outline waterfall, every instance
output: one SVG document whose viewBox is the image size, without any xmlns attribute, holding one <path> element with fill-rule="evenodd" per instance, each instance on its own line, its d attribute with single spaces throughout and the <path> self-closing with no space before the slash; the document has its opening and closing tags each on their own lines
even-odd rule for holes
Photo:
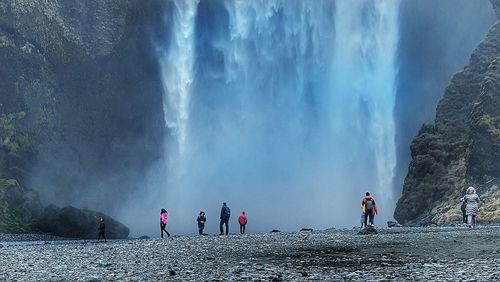
<svg viewBox="0 0 500 282">
<path fill-rule="evenodd" d="M 395 102 L 396 56 L 398 36 L 398 1 L 340 1 L 320 0 L 316 1 L 282 0 L 250 1 L 236 0 L 199 2 L 178 0 L 170 14 L 173 24 L 168 43 L 160 46 L 159 59 L 163 77 L 166 125 L 171 131 L 167 148 L 169 181 L 162 191 L 171 207 L 186 216 L 179 225 L 179 230 L 190 230 L 190 219 L 200 210 L 205 210 L 215 221 L 221 201 L 225 201 L 236 210 L 245 209 L 255 220 L 255 231 L 265 231 L 272 227 L 291 229 L 300 226 L 328 227 L 333 225 L 352 226 L 359 222 L 359 203 L 365 191 L 371 191 L 379 202 L 383 219 L 391 218 L 394 204 L 392 196 L 392 181 L 395 164 L 395 128 L 393 112 Z M 285 218 L 293 212 L 293 221 L 275 222 L 280 218 Z"/>
<path fill-rule="evenodd" d="M 368 144 L 369 152 L 375 160 L 373 167 L 377 172 L 372 178 L 373 187 L 366 189 L 373 191 L 386 209 L 392 211 L 394 206 L 392 186 L 396 161 L 395 142 L 395 124 L 393 114 L 395 103 L 396 56 L 398 39 L 398 6 L 397 1 L 337 1 L 335 17 L 336 37 L 334 48 L 332 96 L 337 97 L 332 108 L 336 108 L 343 114 L 334 116 L 338 120 L 349 116 L 352 120 L 349 126 L 356 127 L 344 131 L 357 131 L 356 136 Z M 360 113 L 367 113 L 363 116 L 356 116 Z M 361 143 L 358 148 L 362 148 Z"/>
<path fill-rule="evenodd" d="M 190 87 L 193 79 L 192 70 L 194 62 L 194 48 L 193 43 L 194 23 L 197 7 L 199 0 L 174 0 L 173 21 L 174 27 L 169 47 L 160 50 L 160 67 L 164 92 L 164 113 L 166 126 L 172 131 L 176 138 L 177 150 L 180 155 L 184 154 L 187 138 L 187 129 L 189 117 L 189 105 Z"/>
</svg>

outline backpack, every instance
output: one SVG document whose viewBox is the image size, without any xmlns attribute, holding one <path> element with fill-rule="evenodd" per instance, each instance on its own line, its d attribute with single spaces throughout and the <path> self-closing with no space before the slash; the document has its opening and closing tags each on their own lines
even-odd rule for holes
<svg viewBox="0 0 500 282">
<path fill-rule="evenodd" d="M 243 215 L 240 215 L 239 219 L 238 220 L 240 225 L 245 225 L 247 222 L 246 216 L 245 218 Z"/>
<path fill-rule="evenodd" d="M 230 217 L 230 211 L 229 207 L 226 206 L 225 211 L 224 210 L 225 217 L 229 219 Z"/>
<path fill-rule="evenodd" d="M 371 200 L 366 200 L 365 207 L 366 210 L 371 210 L 373 207 L 373 199 L 369 199 Z"/>
</svg>

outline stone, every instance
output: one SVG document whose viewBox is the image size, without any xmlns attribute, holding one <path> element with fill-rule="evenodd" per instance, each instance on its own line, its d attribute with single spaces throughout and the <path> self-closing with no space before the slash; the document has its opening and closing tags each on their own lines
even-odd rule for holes
<svg viewBox="0 0 500 282">
<path fill-rule="evenodd" d="M 357 233 L 359 235 L 363 235 L 376 234 L 378 233 L 374 226 L 372 225 L 368 225 Z"/>
<path fill-rule="evenodd" d="M 397 227 L 401 227 L 403 226 L 396 221 L 388 221 L 387 224 L 389 228 Z"/>
</svg>

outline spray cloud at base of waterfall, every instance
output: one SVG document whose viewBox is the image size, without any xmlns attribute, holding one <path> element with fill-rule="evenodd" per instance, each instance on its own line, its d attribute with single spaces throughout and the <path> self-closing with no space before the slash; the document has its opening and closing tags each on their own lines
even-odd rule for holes
<svg viewBox="0 0 500 282">
<path fill-rule="evenodd" d="M 189 85 L 184 158 L 180 158 L 174 105 L 165 108 L 165 118 L 170 112 L 170 123 L 165 125 L 171 134 L 165 143 L 165 159 L 152 167 L 149 174 L 140 175 L 138 183 L 129 195 L 120 216 L 136 235 L 157 234 L 159 208 L 166 207 L 171 215 L 169 231 L 196 234 L 196 216 L 202 208 L 208 213 L 207 233 L 218 232 L 218 215 L 222 201 L 228 202 L 234 214 L 245 208 L 249 216 L 248 232 L 267 231 L 271 228 L 296 231 L 298 227 L 310 226 L 315 228 L 358 225 L 360 198 L 367 189 L 375 195 L 382 213 L 374 220 L 377 225 L 383 225 L 383 218 L 391 216 L 395 199 L 382 182 L 392 179 L 392 130 L 396 131 L 398 154 L 395 194 L 399 194 L 409 161 L 409 144 L 423 121 L 432 121 L 437 102 L 452 75 L 467 63 L 470 54 L 496 19 L 489 1 L 447 0 L 437 2 L 430 0 L 395 1 L 400 11 L 384 18 L 393 20 L 398 16 L 398 36 L 392 36 L 396 25 L 378 37 L 385 44 L 389 38 L 398 42 L 397 68 L 383 70 L 394 65 L 384 60 L 376 72 L 380 74 L 397 71 L 397 99 L 394 105 L 396 129 L 392 129 L 390 117 L 377 131 L 377 123 L 367 117 L 378 111 L 378 121 L 389 116 L 393 97 L 387 92 L 385 98 L 368 95 L 367 89 L 377 88 L 375 76 L 366 76 L 373 64 L 383 59 L 382 51 L 392 55 L 394 45 L 386 44 L 380 52 L 368 48 L 370 41 L 357 45 L 348 40 L 336 41 L 339 20 L 335 6 L 348 3 L 360 10 L 349 10 L 350 26 L 356 29 L 346 33 L 354 38 L 373 37 L 378 12 L 372 14 L 374 1 L 313 1 L 318 5 L 309 5 L 301 1 L 230 1 L 199 1 L 192 15 L 192 47 L 189 68 Z M 154 37 L 159 61 L 170 56 L 175 59 L 178 54 L 172 54 L 172 38 L 178 29 L 174 23 L 174 8 L 164 12 L 166 32 Z M 344 43 L 357 48 L 363 54 L 358 57 L 354 51 L 337 52 L 333 47 Z M 364 64 L 336 64 L 335 56 L 344 59 L 344 54 Z M 354 91 L 348 87 L 357 78 Z M 163 96 L 167 107 L 169 97 Z M 339 92 L 348 92 L 357 98 Z M 376 153 L 386 157 L 375 158 Z M 364 28 L 373 25 L 371 30 Z"/>
<path fill-rule="evenodd" d="M 381 213 L 379 221 L 391 218 L 393 204 L 391 183 L 395 164 L 394 125 L 393 114 L 395 90 L 398 6 L 396 2 L 334 1 L 235 1 L 219 2 L 175 1 L 171 37 L 159 56 L 164 85 L 166 126 L 172 129 L 166 150 L 168 161 L 164 191 L 155 197 L 158 205 L 165 206 L 178 221 L 172 228 L 188 233 L 194 228 L 192 222 L 199 210 L 205 210 L 212 225 L 207 231 L 216 232 L 220 205 L 224 200 L 233 210 L 234 215 L 245 209 L 256 231 L 266 231 L 272 228 L 291 230 L 306 226 L 317 228 L 358 225 L 360 212 L 359 205 L 365 191 L 371 191 L 379 202 Z"/>
</svg>

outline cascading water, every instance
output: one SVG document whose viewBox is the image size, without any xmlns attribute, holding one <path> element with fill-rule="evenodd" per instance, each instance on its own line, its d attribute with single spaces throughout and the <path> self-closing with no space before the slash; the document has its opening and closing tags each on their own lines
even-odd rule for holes
<svg viewBox="0 0 500 282">
<path fill-rule="evenodd" d="M 170 42 L 160 46 L 160 64 L 163 76 L 166 126 L 171 130 L 167 148 L 169 181 L 157 200 L 177 216 L 177 223 L 171 227 L 184 232 L 196 231 L 192 221 L 200 210 L 207 210 L 209 231 L 215 231 L 221 202 L 226 201 L 236 214 L 241 210 L 246 210 L 254 231 L 266 231 L 272 228 L 293 229 L 306 226 L 317 228 L 358 225 L 360 212 L 359 204 L 365 191 L 372 191 L 378 201 L 383 220 L 393 216 L 392 181 L 395 162 L 395 134 L 393 112 L 395 100 L 396 54 L 398 34 L 398 1 L 292 1 L 288 0 L 262 1 L 180 1 L 174 1 Z"/>
<path fill-rule="evenodd" d="M 177 151 L 182 157 L 187 140 L 187 127 L 189 115 L 189 102 L 190 88 L 192 81 L 192 70 L 194 62 L 194 48 L 193 44 L 194 26 L 194 21 L 199 0 L 192 0 L 188 1 L 180 0 L 174 0 L 174 11 L 173 15 L 175 28 L 173 31 L 171 42 L 168 49 L 160 49 L 160 67 L 164 92 L 164 106 L 165 122 L 167 127 L 175 132 Z"/>
</svg>

